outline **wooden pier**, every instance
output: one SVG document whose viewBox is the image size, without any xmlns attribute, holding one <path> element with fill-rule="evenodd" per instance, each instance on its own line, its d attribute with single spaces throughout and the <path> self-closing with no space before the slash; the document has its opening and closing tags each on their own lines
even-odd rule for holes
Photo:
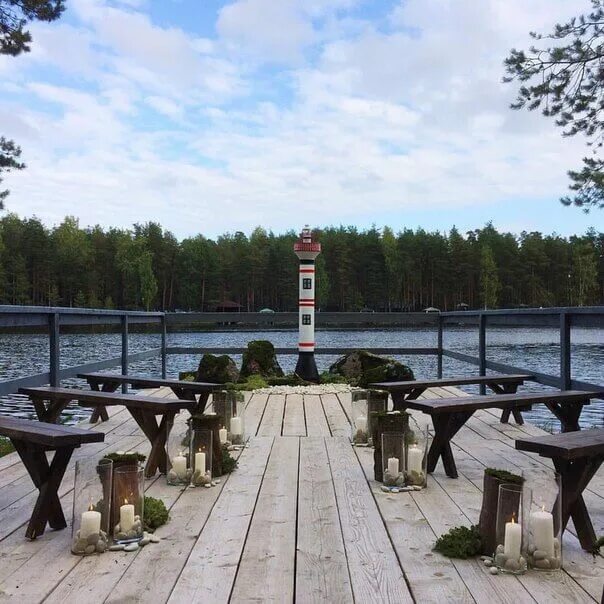
<svg viewBox="0 0 604 604">
<path fill-rule="evenodd" d="M 81 557 L 70 554 L 70 530 L 49 531 L 33 542 L 23 536 L 37 493 L 17 455 L 12 454 L 0 459 L 0 600 L 58 603 L 263 602 L 437 602 L 578 603 L 600 601 L 604 580 L 604 559 L 583 552 L 570 526 L 564 537 L 563 572 L 530 572 L 522 576 L 492 576 L 479 560 L 451 560 L 431 551 L 436 537 L 454 526 L 476 524 L 480 508 L 483 469 L 488 465 L 522 470 L 528 480 L 551 469 L 549 460 L 514 450 L 514 438 L 544 433 L 533 425 L 500 424 L 498 411 L 478 411 L 453 439 L 459 479 L 446 478 L 440 463 L 424 491 L 386 495 L 372 479 L 372 450 L 349 445 L 349 395 L 248 395 L 246 432 L 253 435 L 239 459 L 238 469 L 212 489 L 170 487 L 161 475 L 147 481 L 147 494 L 162 499 L 170 510 L 170 522 L 156 531 L 163 539 L 134 553 L 107 552 L 99 556 Z M 99 456 L 118 449 L 148 452 L 148 442 L 125 408 L 110 408 L 110 419 L 93 427 L 106 433 L 105 442 L 86 445 L 73 456 Z M 601 469 L 584 495 L 597 533 L 604 534 L 604 473 Z M 59 491 L 66 516 L 70 519 L 74 476 L 72 464 Z M 457 388 L 435 388 L 423 396 L 464 396 Z M 144 392 L 169 397 L 169 389 Z"/>
</svg>

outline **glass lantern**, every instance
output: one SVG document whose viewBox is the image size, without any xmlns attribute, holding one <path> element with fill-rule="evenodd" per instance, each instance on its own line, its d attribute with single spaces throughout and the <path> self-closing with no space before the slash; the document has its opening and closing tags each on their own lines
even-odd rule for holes
<svg viewBox="0 0 604 604">
<path fill-rule="evenodd" d="M 210 487 L 212 484 L 212 431 L 205 429 L 192 429 L 190 433 L 190 441 L 189 454 L 191 461 L 191 467 L 192 473 L 190 483 L 193 486 L 201 486 Z"/>
<path fill-rule="evenodd" d="M 389 487 L 401 487 L 405 486 L 404 470 L 405 464 L 404 453 L 405 455 L 405 434 L 401 432 L 384 432 L 382 435 L 382 453 L 383 485 Z"/>
<path fill-rule="evenodd" d="M 172 420 L 167 425 L 166 449 L 168 470 L 166 476 L 167 484 L 175 486 L 185 486 L 190 484 L 192 473 L 190 454 L 190 430 L 189 426 L 176 423 Z"/>
<path fill-rule="evenodd" d="M 351 394 L 352 401 L 351 410 L 351 440 L 356 445 L 372 445 L 372 440 L 375 421 L 375 416 L 371 413 L 378 413 L 387 411 L 388 392 L 376 390 L 354 390 Z"/>
<path fill-rule="evenodd" d="M 411 416 L 409 416 L 409 428 L 406 434 L 405 441 L 405 464 L 404 468 L 405 482 L 406 486 L 410 486 L 422 488 L 426 487 L 427 483 L 427 456 L 429 445 L 428 423 L 421 425 Z"/>
<path fill-rule="evenodd" d="M 562 567 L 562 530 L 561 507 L 560 503 L 562 494 L 560 477 L 557 473 L 555 476 L 540 480 L 536 480 L 532 490 L 533 494 L 528 522 L 528 545 L 527 550 L 529 567 L 538 570 L 545 570 L 549 571 L 558 570 Z"/>
<path fill-rule="evenodd" d="M 71 552 L 77 555 L 87 555 L 103 553 L 108 548 L 110 520 L 113 462 L 109 459 L 98 460 L 90 458 L 78 460 L 75 465 L 75 475 L 72 526 L 72 539 Z"/>
<path fill-rule="evenodd" d="M 119 544 L 124 544 L 141 541 L 143 534 L 144 490 L 144 468 L 136 466 L 123 466 L 115 469 L 113 476 L 113 516 L 115 524 L 113 528 L 113 538 Z"/>
<path fill-rule="evenodd" d="M 213 392 L 213 411 L 222 418 L 222 423 L 219 434 L 221 444 L 239 446 L 243 445 L 245 441 L 244 422 L 244 407 L 245 409 L 243 393 L 234 391 L 221 390 Z"/>
<path fill-rule="evenodd" d="M 494 557 L 495 566 L 504 573 L 517 574 L 523 574 L 527 571 L 526 542 L 525 536 L 526 530 L 525 497 L 531 490 L 525 488 L 523 484 L 500 484 L 498 492 L 498 498 L 496 524 L 496 538 L 497 546 Z"/>
</svg>

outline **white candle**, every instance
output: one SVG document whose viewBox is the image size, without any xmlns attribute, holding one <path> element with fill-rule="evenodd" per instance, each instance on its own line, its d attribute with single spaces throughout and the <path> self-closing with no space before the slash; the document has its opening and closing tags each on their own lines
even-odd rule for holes
<svg viewBox="0 0 604 604">
<path fill-rule="evenodd" d="M 367 429 L 367 417 L 363 415 L 361 415 L 356 418 L 355 422 L 356 428 L 357 430 L 365 432 Z"/>
<path fill-rule="evenodd" d="M 539 511 L 532 512 L 530 517 L 531 527 L 531 532 L 535 549 L 545 552 L 548 558 L 554 558 L 554 534 L 553 517 L 551 513 L 547 512 L 543 509 Z"/>
<path fill-rule="evenodd" d="M 175 456 L 172 460 L 172 467 L 174 471 L 180 479 L 186 478 L 186 471 L 187 467 L 186 458 L 181 452 L 178 456 Z"/>
<path fill-rule="evenodd" d="M 398 475 L 399 471 L 399 459 L 395 457 L 392 457 L 388 459 L 388 466 L 387 470 L 389 474 L 394 475 Z"/>
<path fill-rule="evenodd" d="M 120 524 L 121 532 L 127 532 L 131 530 L 134 523 L 135 512 L 134 505 L 128 503 L 127 498 L 124 503 L 120 508 Z"/>
<path fill-rule="evenodd" d="M 238 436 L 242 435 L 242 421 L 240 417 L 234 417 L 231 419 L 230 426 L 230 430 L 232 435 Z"/>
<path fill-rule="evenodd" d="M 206 456 L 205 452 L 200 451 L 195 454 L 195 470 L 198 470 L 205 474 L 206 468 Z"/>
<path fill-rule="evenodd" d="M 219 439 L 221 444 L 223 444 L 227 442 L 228 433 L 226 429 L 227 428 L 222 427 L 219 431 Z"/>
<path fill-rule="evenodd" d="M 87 512 L 82 513 L 81 517 L 80 532 L 80 538 L 85 539 L 92 534 L 100 534 L 101 517 L 101 513 L 94 510 L 92 504 Z"/>
<path fill-rule="evenodd" d="M 520 525 L 514 521 L 513 515 L 511 522 L 507 522 L 505 525 L 504 550 L 505 557 L 516 559 L 520 558 L 522 533 Z"/>
<path fill-rule="evenodd" d="M 409 472 L 415 472 L 419 474 L 422 473 L 423 451 L 415 444 L 408 449 L 407 468 Z"/>
</svg>

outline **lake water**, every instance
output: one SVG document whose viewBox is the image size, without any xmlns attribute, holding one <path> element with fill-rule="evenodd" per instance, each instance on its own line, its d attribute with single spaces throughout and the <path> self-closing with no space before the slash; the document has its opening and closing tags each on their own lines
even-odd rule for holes
<svg viewBox="0 0 604 604">
<path fill-rule="evenodd" d="M 487 332 L 487 359 L 553 375 L 559 374 L 559 333 L 557 329 L 541 328 L 504 328 L 490 327 Z M 325 330 L 316 332 L 317 346 L 359 348 L 382 347 L 436 347 L 436 331 L 421 327 L 392 330 Z M 48 340 L 45 335 L 29 334 L 1 334 L 0 339 L 0 381 L 48 371 Z M 298 330 L 273 331 L 184 332 L 168 334 L 168 346 L 207 347 L 243 347 L 251 339 L 268 339 L 277 347 L 296 347 Z M 572 332 L 572 374 L 574 378 L 604 385 L 604 334 L 603 330 L 574 328 Z M 121 351 L 121 336 L 117 334 L 67 334 L 61 336 L 61 367 L 67 367 L 118 356 Z M 476 327 L 447 327 L 444 333 L 444 348 L 478 356 L 478 335 Z M 436 356 L 412 356 L 397 358 L 412 367 L 417 378 L 436 378 Z M 25 398 L 17 395 L 0 399 L 0 413 L 29 417 L 34 416 L 32 407 Z M 195 369 L 199 361 L 199 355 L 169 355 L 167 362 L 168 377 L 176 377 L 179 371 Z M 584 409 L 581 419 L 582 426 L 604 427 L 604 402 L 596 401 Z M 160 346 L 160 336 L 153 334 L 130 334 L 129 349 L 133 353 Z M 443 376 L 477 373 L 477 367 L 451 359 L 443 358 Z M 130 373 L 157 376 L 161 370 L 160 357 L 131 364 Z M 524 416 L 538 425 L 555 428 L 557 424 L 547 409 L 538 407 Z M 75 405 L 65 411 L 69 423 L 84 419 L 89 413 Z M 295 369 L 296 356 L 280 356 L 279 361 L 286 372 Z M 317 363 L 320 371 L 327 369 L 337 356 L 317 355 Z M 541 385 L 528 383 L 522 388 L 527 391 L 545 389 Z M 84 386 L 83 382 L 73 379 L 64 382 L 70 386 Z M 468 392 L 478 392 L 470 387 Z"/>
</svg>

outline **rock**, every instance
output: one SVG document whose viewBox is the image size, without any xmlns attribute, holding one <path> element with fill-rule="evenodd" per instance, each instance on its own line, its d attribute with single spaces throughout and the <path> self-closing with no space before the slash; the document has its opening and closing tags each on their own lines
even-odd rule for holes
<svg viewBox="0 0 604 604">
<path fill-rule="evenodd" d="M 368 387 L 372 382 L 414 380 L 414 375 L 410 368 L 391 358 L 378 355 L 362 350 L 357 350 L 343 356 L 330 366 L 329 373 L 343 376 L 353 384 L 363 387 Z"/>
<path fill-rule="evenodd" d="M 516 572 L 520 569 L 520 565 L 516 559 L 510 558 L 505 562 L 504 569 L 511 572 Z"/>
<path fill-rule="evenodd" d="M 491 566 L 489 569 L 489 573 L 493 575 L 495 575 L 499 574 L 498 568 L 494 566 Z"/>
<path fill-rule="evenodd" d="M 483 561 L 487 561 L 487 560 L 492 562 L 492 558 L 493 557 L 484 555 L 479 558 Z"/>
<path fill-rule="evenodd" d="M 407 486 L 405 482 L 405 478 L 403 474 L 400 474 L 395 481 L 395 485 L 399 487 L 402 487 Z"/>
<path fill-rule="evenodd" d="M 203 485 L 205 488 L 210 488 L 212 487 L 211 483 L 207 483 Z"/>
<path fill-rule="evenodd" d="M 519 565 L 520 569 L 521 570 L 525 571 L 527 568 L 527 562 L 525 558 L 521 556 L 518 560 Z"/>
<path fill-rule="evenodd" d="M 383 485 L 382 484 L 381 489 L 382 491 L 388 493 L 390 492 L 390 487 Z"/>
<path fill-rule="evenodd" d="M 507 557 L 506 555 L 502 553 L 497 553 L 495 557 L 494 562 L 496 566 L 500 568 L 504 568 L 507 561 Z"/>
<path fill-rule="evenodd" d="M 143 547 L 150 543 L 150 538 L 146 538 L 144 537 L 138 542 L 138 546 Z"/>
<path fill-rule="evenodd" d="M 114 544 L 109 547 L 109 551 L 120 551 L 124 550 L 125 546 L 124 544 Z"/>
<path fill-rule="evenodd" d="M 133 529 L 127 532 L 127 539 L 133 539 L 138 537 L 138 533 L 133 527 Z"/>
<path fill-rule="evenodd" d="M 118 532 L 115 537 L 116 539 L 116 540 L 120 541 L 124 540 L 128 538 L 128 536 L 126 533 L 122 532 Z"/>
<path fill-rule="evenodd" d="M 407 486 L 399 489 L 401 492 L 409 492 L 414 491 L 414 488 L 411 486 Z"/>
<path fill-rule="evenodd" d="M 91 533 L 87 538 L 87 543 L 90 544 L 96 544 L 99 539 L 99 534 L 97 533 Z"/>
<path fill-rule="evenodd" d="M 400 491 L 400 489 L 396 487 L 392 487 L 390 490 L 391 493 L 399 493 Z"/>
<path fill-rule="evenodd" d="M 486 567 L 490 567 L 493 566 L 493 562 L 490 560 L 484 560 L 483 563 Z"/>
<path fill-rule="evenodd" d="M 561 563 L 560 558 L 550 558 L 549 560 L 550 564 L 550 568 L 553 570 L 557 570 L 561 567 Z"/>
<path fill-rule="evenodd" d="M 544 570 L 552 568 L 551 567 L 550 560 L 546 558 L 542 559 L 538 559 L 534 561 L 534 567 L 540 569 Z"/>
<path fill-rule="evenodd" d="M 414 491 L 420 491 L 424 488 L 423 487 L 416 485 L 412 485 L 411 488 Z"/>
<path fill-rule="evenodd" d="M 222 481 L 220 479 L 216 479 L 213 481 L 217 484 L 218 484 Z"/>
<path fill-rule="evenodd" d="M 201 359 L 195 377 L 195 381 L 207 382 L 223 384 L 230 382 L 238 382 L 240 375 L 237 366 L 231 357 L 227 355 L 222 355 L 204 354 Z"/>
<path fill-rule="evenodd" d="M 496 553 L 499 554 L 503 554 L 505 550 L 503 545 L 498 545 L 496 549 Z"/>
<path fill-rule="evenodd" d="M 536 549 L 536 547 L 532 544 L 528 546 L 527 551 L 529 555 L 533 555 Z"/>
<path fill-rule="evenodd" d="M 77 550 L 79 552 L 84 552 L 84 551 L 88 544 L 87 539 L 77 539 L 75 542 L 73 549 Z"/>
<path fill-rule="evenodd" d="M 547 558 L 547 554 L 545 551 L 539 550 L 535 550 L 533 553 L 533 558 L 536 560 L 546 559 Z"/>
<path fill-rule="evenodd" d="M 105 540 L 99 539 L 96 544 L 96 551 L 99 553 L 104 553 L 107 548 L 107 544 Z"/>
<path fill-rule="evenodd" d="M 248 342 L 246 351 L 243 354 L 240 374 L 240 378 L 246 378 L 252 375 L 259 375 L 266 378 L 273 377 L 283 377 L 284 373 L 277 360 L 274 347 L 271 342 L 263 340 L 257 340 Z"/>
<path fill-rule="evenodd" d="M 180 481 L 178 475 L 174 470 L 170 469 L 167 474 L 167 480 L 169 484 L 175 484 Z"/>
<path fill-rule="evenodd" d="M 162 539 L 158 536 L 154 534 L 151 534 L 150 537 L 150 541 L 153 543 L 159 543 L 161 540 Z"/>
<path fill-rule="evenodd" d="M 124 547 L 124 551 L 128 552 L 132 552 L 138 550 L 139 548 L 139 544 L 136 542 L 128 544 Z"/>
<path fill-rule="evenodd" d="M 85 551 L 86 554 L 91 554 L 95 553 L 96 549 L 95 545 L 94 544 L 90 544 L 86 546 Z"/>
</svg>

